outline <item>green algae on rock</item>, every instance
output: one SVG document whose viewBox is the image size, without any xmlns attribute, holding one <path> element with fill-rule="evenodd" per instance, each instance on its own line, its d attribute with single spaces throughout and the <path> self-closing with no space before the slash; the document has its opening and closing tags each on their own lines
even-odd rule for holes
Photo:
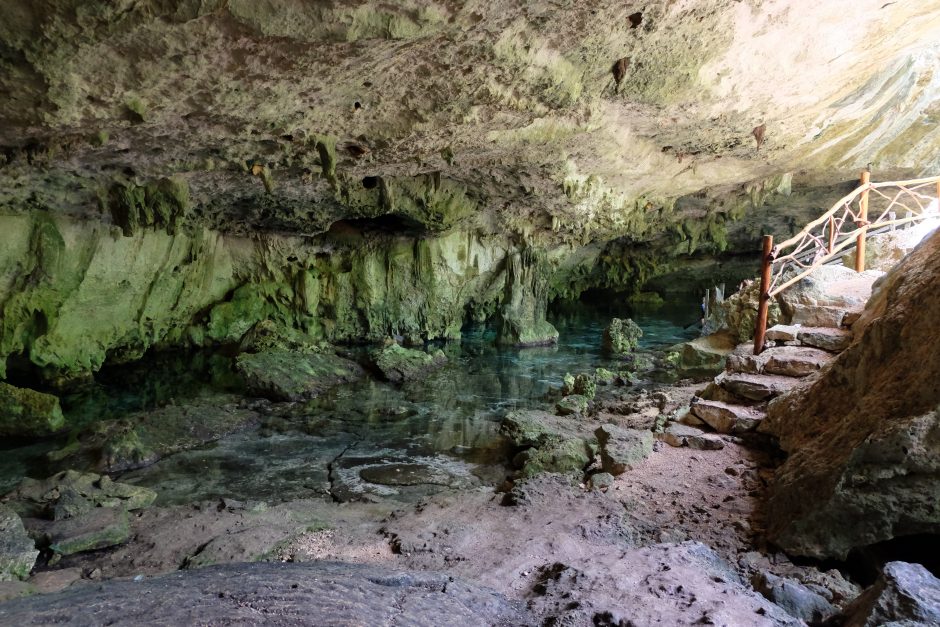
<svg viewBox="0 0 940 627">
<path fill-rule="evenodd" d="M 356 363 L 331 353 L 307 353 L 284 350 L 270 350 L 257 353 L 240 354 L 236 360 L 236 367 L 244 378 L 247 388 L 251 393 L 278 401 L 298 401 L 314 398 L 327 389 L 336 385 L 357 380 L 364 375 L 363 369 Z"/>
<path fill-rule="evenodd" d="M 637 348 L 639 340 L 643 333 L 639 326 L 631 319 L 626 319 L 614 318 L 609 325 L 605 328 L 603 336 L 603 344 L 604 350 L 617 357 L 622 357 L 631 353 Z"/>
<path fill-rule="evenodd" d="M 7 581 L 24 580 L 28 578 L 38 556 L 39 552 L 35 547 L 34 543 L 27 533 L 20 518 L 14 510 L 6 505 L 0 504 L 0 581 Z"/>
<path fill-rule="evenodd" d="M 65 425 L 65 419 L 57 397 L 25 388 L 20 388 L 0 381 L 0 437 L 40 437 L 52 434 L 62 429 Z"/>
<path fill-rule="evenodd" d="M 65 556 L 77 553 L 111 547 L 125 542 L 131 537 L 130 520 L 127 510 L 122 508 L 97 507 L 75 517 L 55 522 L 45 527 L 45 534 L 51 550 L 59 555 Z"/>
<path fill-rule="evenodd" d="M 395 383 L 400 383 L 421 378 L 447 363 L 447 356 L 439 349 L 430 354 L 424 351 L 405 348 L 397 344 L 393 344 L 378 351 L 375 357 L 376 365 L 387 379 Z"/>
<path fill-rule="evenodd" d="M 235 397 L 222 396 L 201 399 L 186 405 L 169 405 L 156 410 L 138 412 L 117 420 L 104 421 L 92 424 L 73 435 L 66 447 L 49 454 L 49 459 L 60 467 L 79 468 L 101 472 L 118 472 L 147 466 L 169 455 L 197 447 L 258 423 L 259 417 L 256 412 L 238 406 Z"/>
<path fill-rule="evenodd" d="M 116 507 L 126 509 L 131 511 L 147 507 L 153 503 L 157 496 L 155 492 L 148 488 L 114 481 L 107 475 L 66 470 L 41 480 L 24 478 L 18 487 L 3 497 L 3 501 L 24 517 L 35 518 L 57 518 L 56 511 L 64 495 L 76 496 L 86 501 L 90 507 Z"/>
</svg>

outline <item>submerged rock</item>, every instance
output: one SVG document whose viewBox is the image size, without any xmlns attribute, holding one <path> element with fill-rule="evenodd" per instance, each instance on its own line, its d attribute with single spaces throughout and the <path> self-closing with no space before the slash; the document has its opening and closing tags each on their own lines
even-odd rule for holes
<svg viewBox="0 0 940 627">
<path fill-rule="evenodd" d="M 40 437 L 49 435 L 62 429 L 65 425 L 65 420 L 57 397 L 25 388 L 20 388 L 0 381 L 0 437 Z"/>
<path fill-rule="evenodd" d="M 278 401 L 298 401 L 314 398 L 327 389 L 336 385 L 357 380 L 363 376 L 364 372 L 358 364 L 331 353 L 296 352 L 285 350 L 271 350 L 257 353 L 248 353 L 239 355 L 236 361 L 237 370 L 242 374 L 249 392 Z"/>
<path fill-rule="evenodd" d="M 117 472 L 148 466 L 169 455 L 200 446 L 258 422 L 260 416 L 252 410 L 240 407 L 234 403 L 235 397 L 224 396 L 201 399 L 187 405 L 171 405 L 151 411 L 138 412 L 121 419 L 95 423 L 78 433 L 74 439 L 61 450 L 50 453 L 50 458 L 61 466 L 97 471 Z"/>
<path fill-rule="evenodd" d="M 609 325 L 605 328 L 603 336 L 603 347 L 604 351 L 612 355 L 619 357 L 627 355 L 633 352 L 638 347 L 639 339 L 643 334 L 642 329 L 631 319 L 626 319 L 614 318 Z"/>
<path fill-rule="evenodd" d="M 108 476 L 71 470 L 58 473 L 44 480 L 25 478 L 17 488 L 2 498 L 21 515 L 32 518 L 47 518 L 64 519 L 82 513 L 95 507 L 120 508 L 132 511 L 150 506 L 158 495 L 149 488 L 113 481 Z"/>
<path fill-rule="evenodd" d="M 447 363 L 447 358 L 442 350 L 437 350 L 430 354 L 424 351 L 405 348 L 397 344 L 393 344 L 377 352 L 375 359 L 377 367 L 388 380 L 397 383 L 423 378 L 429 374 Z"/>
<path fill-rule="evenodd" d="M 219 565 L 167 574 L 138 581 L 118 580 L 104 582 L 91 588 L 72 588 L 38 598 L 19 599 L 0 605 L 0 622 L 8 624 L 79 622 L 138 624 L 255 623 L 264 615 L 282 624 L 325 624 L 340 621 L 365 625 L 392 624 L 435 625 L 450 624 L 487 626 L 531 624 L 531 620 L 521 603 L 512 602 L 492 590 L 461 582 L 446 574 L 392 570 L 377 566 L 318 561 L 304 564 L 264 563 Z"/>
<path fill-rule="evenodd" d="M 40 552 L 36 550 L 33 540 L 28 535 L 20 518 L 13 509 L 5 505 L 0 505 L 0 581 L 26 580 Z"/>
<path fill-rule="evenodd" d="M 846 608 L 844 627 L 878 627 L 884 625 L 895 625 L 899 627 L 913 627 L 923 625 L 940 625 L 940 581 L 921 565 L 895 561 L 886 564 L 877 582 Z"/>
<path fill-rule="evenodd" d="M 849 551 L 899 536 L 940 531 L 940 423 L 940 353 L 936 346 L 936 321 L 940 313 L 940 232 L 927 240 L 883 280 L 854 328 L 859 338 L 829 366 L 813 384 L 773 401 L 759 430 L 776 436 L 789 457 L 776 473 L 768 499 L 769 537 L 788 553 L 823 558 L 845 558 Z"/>
</svg>

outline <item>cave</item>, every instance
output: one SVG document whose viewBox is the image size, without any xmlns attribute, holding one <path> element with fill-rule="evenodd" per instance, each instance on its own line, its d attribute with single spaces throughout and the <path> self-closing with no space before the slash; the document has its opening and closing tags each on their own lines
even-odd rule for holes
<svg viewBox="0 0 940 627">
<path fill-rule="evenodd" d="M 940 532 L 940 359 L 935 328 L 940 309 L 940 14 L 932 2 L 749 0 L 542 2 L 146 0 L 123 1 L 8 0 L 0 24 L 0 624 L 821 625 L 940 624 L 937 542 Z"/>
</svg>

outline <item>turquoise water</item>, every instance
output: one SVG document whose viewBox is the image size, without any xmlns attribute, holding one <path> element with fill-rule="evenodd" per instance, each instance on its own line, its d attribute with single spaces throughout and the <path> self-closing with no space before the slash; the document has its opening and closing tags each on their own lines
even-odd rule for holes
<svg viewBox="0 0 940 627">
<path fill-rule="evenodd" d="M 632 309 L 615 301 L 595 306 L 580 304 L 558 307 L 549 318 L 561 335 L 557 346 L 521 349 L 495 347 L 495 331 L 483 327 L 467 328 L 462 342 L 444 346 L 450 362 L 425 380 L 398 386 L 370 379 L 334 389 L 305 404 L 259 406 L 262 427 L 229 436 L 203 448 L 181 453 L 118 478 L 157 489 L 162 503 L 182 503 L 223 497 L 271 502 L 300 498 L 328 498 L 336 500 L 393 498 L 409 500 L 448 487 L 462 487 L 499 482 L 505 477 L 506 447 L 497 433 L 500 420 L 508 409 L 547 407 L 566 373 L 591 372 L 598 366 L 618 370 L 618 362 L 601 354 L 602 331 L 612 317 L 632 317 L 642 328 L 641 350 L 656 350 L 697 336 L 697 328 L 682 328 L 698 315 L 693 300 L 649 308 Z M 227 355 L 203 353 L 194 355 L 162 355 L 135 365 L 103 370 L 94 383 L 61 398 L 68 418 L 79 423 L 117 418 L 130 413 L 211 394 L 241 392 Z M 45 453 L 63 444 L 61 440 L 5 451 L 0 462 L 0 489 L 7 490 L 24 474 L 42 476 L 55 470 L 45 463 Z"/>
</svg>

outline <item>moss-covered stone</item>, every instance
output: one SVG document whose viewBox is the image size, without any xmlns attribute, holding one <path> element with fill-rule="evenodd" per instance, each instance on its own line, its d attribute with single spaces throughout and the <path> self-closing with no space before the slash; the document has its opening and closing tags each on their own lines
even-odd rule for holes
<svg viewBox="0 0 940 627">
<path fill-rule="evenodd" d="M 57 511 L 65 495 L 74 504 L 74 499 L 79 498 L 86 502 L 89 507 L 120 507 L 131 511 L 147 507 L 152 504 L 156 497 L 156 492 L 148 488 L 114 481 L 107 475 L 66 470 L 42 480 L 25 478 L 16 489 L 5 496 L 4 500 L 22 516 L 33 518 L 63 518 L 72 516 L 57 516 Z"/>
<path fill-rule="evenodd" d="M 578 437 L 568 439 L 554 439 L 545 443 L 538 447 L 529 449 L 520 454 L 519 462 L 523 462 L 520 474 L 521 478 L 528 478 L 546 472 L 569 473 L 582 473 L 593 458 L 593 451 L 588 443 Z"/>
<path fill-rule="evenodd" d="M 447 356 L 439 349 L 431 353 L 420 350 L 408 349 L 397 344 L 393 344 L 378 351 L 375 356 L 376 365 L 385 377 L 390 381 L 397 383 L 423 378 L 435 370 L 447 363 Z"/>
<path fill-rule="evenodd" d="M 39 553 L 36 549 L 33 541 L 27 533 L 20 518 L 14 510 L 5 505 L 0 505 L 0 581 L 14 581 L 27 579 L 34 565 Z"/>
<path fill-rule="evenodd" d="M 589 399 L 585 396 L 578 394 L 571 394 L 563 398 L 556 403 L 556 411 L 560 416 L 579 415 L 585 415 L 589 406 Z"/>
<path fill-rule="evenodd" d="M 61 467 L 79 468 L 101 472 L 118 472 L 147 466 L 169 455 L 214 441 L 228 434 L 257 423 L 259 418 L 255 412 L 238 406 L 232 397 L 205 398 L 188 405 L 171 405 L 152 411 L 138 412 L 121 419 L 95 423 L 74 434 L 69 443 L 61 449 L 49 454 L 50 459 Z"/>
<path fill-rule="evenodd" d="M 605 329 L 603 337 L 603 347 L 606 352 L 618 357 L 630 354 L 638 347 L 639 339 L 643 335 L 642 330 L 633 320 L 614 318 L 611 322 Z"/>
<path fill-rule="evenodd" d="M 57 397 L 25 388 L 19 388 L 0 381 L 0 437 L 39 437 L 49 435 L 62 429 L 65 425 L 65 420 Z"/>
<path fill-rule="evenodd" d="M 283 350 L 271 350 L 252 354 L 240 354 L 236 361 L 236 367 L 245 380 L 246 386 L 251 393 L 278 401 L 297 401 L 313 398 L 329 388 L 339 384 L 354 381 L 362 377 L 364 372 L 358 364 L 331 353 L 306 353 Z"/>
<path fill-rule="evenodd" d="M 106 548 L 124 543 L 129 539 L 131 534 L 130 521 L 127 510 L 120 508 L 94 508 L 79 516 L 55 522 L 47 528 L 49 547 L 56 554 L 65 556 L 77 553 Z"/>
</svg>

